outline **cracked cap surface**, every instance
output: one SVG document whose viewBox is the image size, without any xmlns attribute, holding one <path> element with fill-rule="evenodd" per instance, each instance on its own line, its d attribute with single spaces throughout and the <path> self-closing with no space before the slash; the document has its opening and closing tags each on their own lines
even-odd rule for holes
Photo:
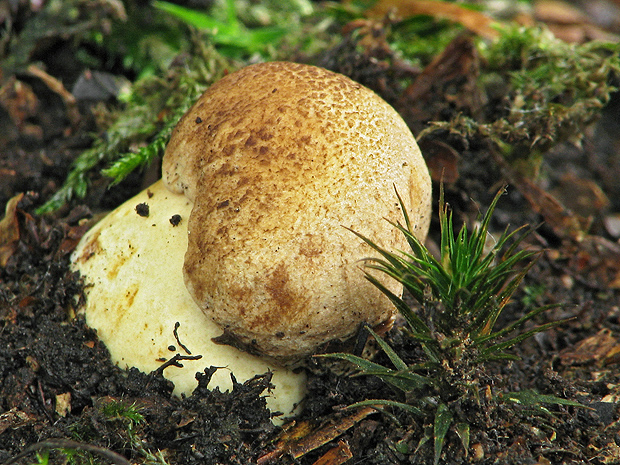
<svg viewBox="0 0 620 465">
<path fill-rule="evenodd" d="M 425 238 L 430 220 L 431 185 L 428 171 L 413 136 L 396 111 L 372 91 L 342 75 L 312 66 L 285 62 L 271 62 L 246 67 L 212 85 L 177 124 L 163 158 L 163 179 L 169 189 L 183 193 L 195 203 L 189 221 L 189 243 L 184 265 L 185 286 L 206 314 L 247 348 L 284 362 L 296 362 L 330 340 L 353 336 L 362 321 L 374 326 L 392 317 L 392 304 L 363 276 L 360 260 L 373 254 L 371 249 L 344 227 L 351 228 L 389 249 L 407 250 L 406 240 L 385 219 L 397 222 L 403 219 L 394 190 L 399 190 L 419 238 Z M 397 294 L 403 291 L 399 284 L 385 278 L 384 284 Z"/>
</svg>

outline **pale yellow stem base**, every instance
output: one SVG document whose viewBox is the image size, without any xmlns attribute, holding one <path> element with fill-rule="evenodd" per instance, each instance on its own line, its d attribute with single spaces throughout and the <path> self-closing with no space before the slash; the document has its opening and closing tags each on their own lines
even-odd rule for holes
<svg viewBox="0 0 620 465">
<path fill-rule="evenodd" d="M 74 266 L 85 277 L 87 301 L 84 311 L 88 325 L 97 330 L 98 335 L 110 351 L 113 361 L 122 368 L 135 367 L 145 372 L 152 372 L 177 353 L 187 355 L 174 336 L 175 323 L 180 323 L 177 332 L 180 342 L 194 355 L 203 355 L 200 360 L 182 362 L 183 368 L 171 366 L 164 370 L 164 376 L 175 384 L 175 394 L 190 394 L 197 385 L 195 374 L 210 366 L 225 367 L 214 374 L 209 387 L 219 386 L 221 390 L 229 390 L 232 386 L 230 372 L 241 382 L 270 370 L 274 373 L 272 382 L 276 387 L 266 398 L 270 409 L 288 415 L 303 398 L 305 391 L 305 376 L 272 364 L 229 346 L 214 344 L 211 339 L 222 334 L 222 330 L 206 317 L 187 291 L 183 280 L 182 269 L 187 243 L 187 222 L 192 206 L 185 196 L 171 193 L 159 181 L 119 207 L 94 226 L 83 238 L 72 257 Z M 139 216 L 135 206 L 142 203 L 149 205 L 149 217 Z M 172 215 L 180 215 L 181 221 L 176 227 L 171 224 Z"/>
</svg>

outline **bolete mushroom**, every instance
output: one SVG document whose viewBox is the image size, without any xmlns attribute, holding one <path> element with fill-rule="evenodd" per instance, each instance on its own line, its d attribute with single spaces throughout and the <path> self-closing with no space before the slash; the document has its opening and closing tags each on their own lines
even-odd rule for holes
<svg viewBox="0 0 620 465">
<path fill-rule="evenodd" d="M 272 367 L 276 388 L 269 407 L 287 413 L 303 395 L 303 377 L 281 366 L 298 363 L 332 339 L 344 340 L 355 334 L 360 324 L 378 325 L 390 319 L 395 311 L 387 298 L 365 279 L 359 262 L 374 252 L 346 228 L 359 232 L 391 250 L 407 248 L 403 237 L 386 219 L 396 222 L 403 219 L 395 190 L 401 195 L 418 238 L 425 238 L 430 220 L 431 187 L 429 173 L 412 134 L 394 109 L 370 90 L 344 76 L 319 68 L 295 63 L 273 62 L 250 66 L 227 76 L 209 88 L 177 124 L 163 158 L 163 179 L 117 209 L 88 232 L 74 254 L 74 263 L 89 284 L 85 310 L 87 323 L 96 329 L 117 362 L 148 371 L 157 367 L 158 359 L 169 357 L 168 345 L 179 350 L 179 341 L 204 359 L 184 362 L 186 369 L 169 368 L 163 373 L 177 383 L 177 392 L 190 392 L 195 384 L 192 373 L 210 365 L 229 367 L 241 381 Z M 227 345 L 215 345 L 211 339 L 223 333 L 253 356 Z M 394 293 L 402 292 L 400 285 L 386 278 L 383 283 Z M 225 372 L 214 383 L 230 382 Z M 293 394 L 283 402 L 282 392 Z"/>
<path fill-rule="evenodd" d="M 394 222 L 403 220 L 394 188 L 401 194 L 419 239 L 426 237 L 430 219 L 431 185 L 428 170 L 412 134 L 398 113 L 374 92 L 344 76 L 318 67 L 286 62 L 270 62 L 247 67 L 220 80 L 206 91 L 176 126 L 163 158 L 163 179 L 168 189 L 185 195 L 195 204 L 189 219 L 189 243 L 183 270 L 187 289 L 204 312 L 239 343 L 253 351 L 283 362 L 296 362 L 330 339 L 343 339 L 352 335 L 363 322 L 374 326 L 390 318 L 394 310 L 390 301 L 365 279 L 358 263 L 373 251 L 344 227 L 351 228 L 390 249 L 404 249 L 407 241 L 384 217 Z M 403 288 L 392 280 L 385 280 L 385 287 L 398 294 Z"/>
</svg>

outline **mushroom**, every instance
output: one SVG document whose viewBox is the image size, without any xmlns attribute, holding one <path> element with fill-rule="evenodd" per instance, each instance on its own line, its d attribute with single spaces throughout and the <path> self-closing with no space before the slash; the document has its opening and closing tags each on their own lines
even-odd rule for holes
<svg viewBox="0 0 620 465">
<path fill-rule="evenodd" d="M 196 384 L 194 373 L 209 365 L 229 367 L 239 381 L 272 369 L 275 389 L 268 401 L 270 408 L 288 413 L 304 395 L 304 377 L 283 366 L 298 364 L 329 341 L 348 339 L 364 323 L 374 326 L 390 320 L 395 310 L 389 300 L 364 277 L 360 263 L 374 251 L 348 229 L 364 234 L 388 250 L 405 249 L 407 241 L 387 220 L 397 222 L 403 219 L 395 190 L 400 194 L 419 239 L 423 240 L 429 227 L 431 194 L 430 175 L 412 134 L 394 109 L 370 90 L 344 76 L 319 68 L 295 63 L 275 62 L 251 65 L 226 77 L 210 87 L 177 124 L 163 158 L 162 179 L 118 208 L 89 231 L 74 253 L 73 262 L 87 283 L 86 323 L 95 328 L 117 363 L 150 371 L 183 347 L 204 359 L 183 361 L 185 368 L 169 367 L 163 373 L 175 383 L 175 393 L 190 392 Z M 217 371 L 211 384 L 227 387 L 228 373 Z M 402 293 L 402 287 L 393 280 L 378 276 L 391 292 Z M 232 341 L 236 347 L 213 342 Z"/>
<path fill-rule="evenodd" d="M 166 148 L 162 167 L 164 184 L 172 191 L 183 194 L 195 204 L 189 219 L 189 242 L 183 269 L 186 286 L 200 308 L 225 331 L 227 338 L 248 350 L 284 363 L 296 363 L 329 340 L 350 338 L 362 323 L 377 325 L 389 320 L 395 311 L 390 301 L 366 280 L 358 264 L 373 251 L 346 228 L 359 232 L 389 249 L 404 249 L 407 244 L 401 233 L 381 217 L 396 222 L 403 219 L 394 188 L 401 194 L 418 238 L 425 238 L 430 221 L 431 183 L 427 167 L 410 130 L 395 110 L 375 93 L 344 76 L 318 67 L 286 62 L 269 62 L 246 67 L 211 86 L 178 123 Z M 402 292 L 402 285 L 381 277 L 388 289 L 397 294 Z"/>
</svg>

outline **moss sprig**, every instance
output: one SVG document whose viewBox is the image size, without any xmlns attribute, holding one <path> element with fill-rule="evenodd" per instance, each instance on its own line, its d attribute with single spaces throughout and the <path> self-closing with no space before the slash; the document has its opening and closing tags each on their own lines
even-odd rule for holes
<svg viewBox="0 0 620 465">
<path fill-rule="evenodd" d="M 90 180 L 97 168 L 111 178 L 111 183 L 115 184 L 122 181 L 135 169 L 146 165 L 162 154 L 166 144 L 176 123 L 208 86 L 223 76 L 226 71 L 233 71 L 240 67 L 239 63 L 226 58 L 198 38 L 194 42 L 195 48 L 187 59 L 180 65 L 172 68 L 166 77 L 149 76 L 136 83 L 129 94 L 125 98 L 125 108 L 101 137 L 97 139 L 91 148 L 81 153 L 72 165 L 71 170 L 62 187 L 43 205 L 36 211 L 40 214 L 56 210 L 74 198 L 84 198 L 88 191 Z"/>
</svg>

